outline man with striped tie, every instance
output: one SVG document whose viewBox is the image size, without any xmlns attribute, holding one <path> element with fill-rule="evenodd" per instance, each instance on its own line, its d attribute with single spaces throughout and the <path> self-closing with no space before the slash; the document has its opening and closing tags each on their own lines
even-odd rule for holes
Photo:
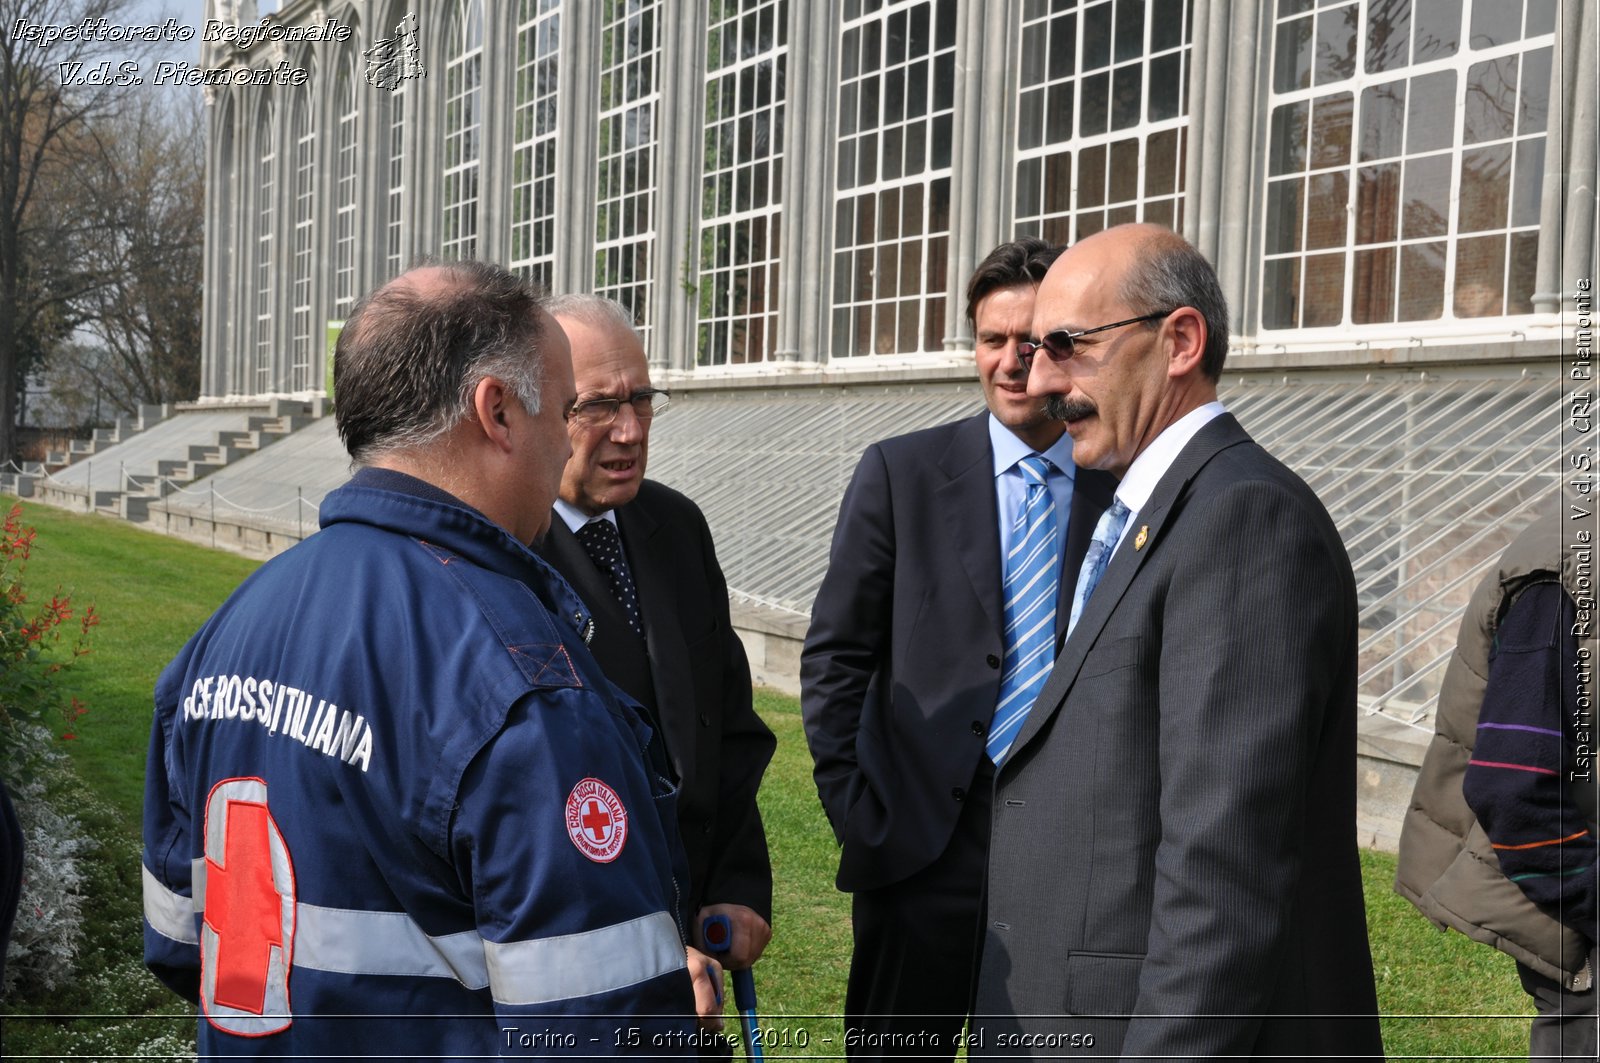
<svg viewBox="0 0 1600 1063">
<path fill-rule="evenodd" d="M 994 771 L 1048 673 L 1068 617 L 1073 580 L 1116 481 L 1105 473 L 1075 469 L 1070 440 L 1027 391 L 1027 375 L 1016 350 L 1030 336 L 1035 287 L 1061 250 L 1026 237 L 997 247 L 980 265 L 967 286 L 967 314 L 974 328 L 976 365 L 988 409 L 972 417 L 876 443 L 862 457 L 842 504 L 827 574 L 818 594 L 801 661 L 802 703 L 819 794 L 842 849 L 837 887 L 852 892 L 855 945 L 846 1000 L 846 1051 L 855 1058 L 890 1056 L 950 1060 L 970 1007 Z"/>
</svg>

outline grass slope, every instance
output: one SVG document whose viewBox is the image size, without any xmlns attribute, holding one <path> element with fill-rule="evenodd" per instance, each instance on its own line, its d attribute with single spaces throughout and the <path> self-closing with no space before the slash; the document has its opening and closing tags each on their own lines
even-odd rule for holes
<svg viewBox="0 0 1600 1063">
<path fill-rule="evenodd" d="M 13 1015 L 62 1010 L 81 1012 L 178 1011 L 171 996 L 136 971 L 139 950 L 137 836 L 152 687 L 161 668 L 222 599 L 257 565 L 252 561 L 148 533 L 119 522 L 28 505 L 25 518 L 40 530 L 28 577 L 33 593 L 47 596 L 58 585 L 80 605 L 92 600 L 103 617 L 92 653 L 64 677 L 69 688 L 90 705 L 70 750 L 85 786 L 104 800 L 89 818 L 110 864 L 96 872 L 89 954 L 94 967 L 133 972 L 147 984 L 101 992 L 92 978 L 58 1008 L 15 1002 Z M 775 937 L 756 973 L 763 1020 L 773 1036 L 766 1055 L 841 1056 L 840 1019 L 850 947 L 849 900 L 832 887 L 838 852 L 814 792 L 797 701 L 774 692 L 757 691 L 757 707 L 779 737 L 779 747 L 759 796 L 773 855 Z M 1363 852 L 1363 871 L 1385 1041 L 1391 1058 L 1501 1058 L 1525 1055 L 1528 1005 L 1509 959 L 1458 934 L 1441 933 L 1392 892 L 1394 857 Z M 75 1028 L 29 1022 L 12 1025 L 6 1053 L 59 1055 L 166 1047 L 173 1019 L 151 1016 L 122 1038 L 103 1020 L 79 1020 Z M 80 1027 L 89 1021 L 100 1024 L 90 1033 Z"/>
</svg>

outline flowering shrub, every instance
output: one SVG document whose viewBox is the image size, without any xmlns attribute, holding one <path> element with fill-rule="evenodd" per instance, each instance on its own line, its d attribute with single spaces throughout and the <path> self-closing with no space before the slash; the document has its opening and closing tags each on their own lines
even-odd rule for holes
<svg viewBox="0 0 1600 1063">
<path fill-rule="evenodd" d="M 9 991 L 15 985 L 46 991 L 61 985 L 72 973 L 72 962 L 82 936 L 82 873 L 79 860 L 89 845 L 79 821 L 53 804 L 52 797 L 69 775 L 65 756 L 48 723 L 58 718 L 65 726 L 60 738 L 73 740 L 77 723 L 87 710 L 77 698 L 63 693 L 58 684 L 59 673 L 89 652 L 89 632 L 100 622 L 91 604 L 79 615 L 69 598 L 57 590 L 46 603 L 33 603 L 22 579 L 37 533 L 21 523 L 21 505 L 14 505 L 0 526 L 0 777 L 13 797 L 24 836 L 23 885 L 1 991 Z"/>
<path fill-rule="evenodd" d="M 46 604 L 34 604 L 24 586 L 24 575 L 37 531 L 21 523 L 21 505 L 13 505 L 0 528 L 0 777 L 19 784 L 39 769 L 37 744 L 27 723 L 41 724 L 56 716 L 66 724 L 62 739 L 75 739 L 75 726 L 88 709 L 75 697 L 62 695 L 55 682 L 58 673 L 89 652 L 89 632 L 100 622 L 92 603 L 78 615 L 69 596 L 64 596 L 58 588 Z"/>
</svg>

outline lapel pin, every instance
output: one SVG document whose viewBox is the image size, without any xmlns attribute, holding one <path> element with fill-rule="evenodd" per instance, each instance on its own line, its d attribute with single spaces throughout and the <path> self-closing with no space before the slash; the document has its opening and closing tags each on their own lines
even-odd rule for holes
<svg viewBox="0 0 1600 1063">
<path fill-rule="evenodd" d="M 1142 525 L 1138 532 L 1134 544 L 1135 551 L 1141 550 L 1148 540 L 1148 525 Z"/>
</svg>

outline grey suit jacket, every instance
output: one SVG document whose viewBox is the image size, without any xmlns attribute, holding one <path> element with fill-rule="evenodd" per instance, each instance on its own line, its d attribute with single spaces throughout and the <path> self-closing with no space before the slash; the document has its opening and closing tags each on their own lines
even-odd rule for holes
<svg viewBox="0 0 1600 1063">
<path fill-rule="evenodd" d="M 872 889 L 897 882 L 928 866 L 944 852 L 979 764 L 998 692 L 1003 651 L 998 518 L 986 411 L 965 419 L 883 441 L 867 449 L 843 498 L 827 573 L 817 596 L 801 659 L 802 709 L 822 804 L 843 848 L 837 882 L 842 890 Z M 1116 482 L 1104 473 L 1077 470 L 1062 572 L 1075 574 Z M 1071 580 L 1064 579 L 1056 620 L 1064 627 L 1071 600 Z"/>
<path fill-rule="evenodd" d="M 690 864 L 691 896 L 684 899 L 691 915 L 704 904 L 741 903 L 771 920 L 771 873 L 766 840 L 755 797 L 776 739 L 753 709 L 751 681 L 744 646 L 731 625 L 726 585 L 704 517 L 692 501 L 671 488 L 646 479 L 633 501 L 617 510 L 619 530 L 637 589 L 646 638 L 643 645 L 628 627 L 625 615 L 581 544 L 557 514 L 539 551 L 573 586 L 594 614 L 595 630 L 589 647 L 608 679 L 651 710 L 660 723 L 672 765 L 680 780 L 678 819 Z"/>
<path fill-rule="evenodd" d="M 1356 595 L 1350 564 L 1335 527 L 1311 489 L 1253 442 L 1230 414 L 1203 427 L 1164 476 L 1112 559 L 996 780 L 986 931 L 976 1009 L 987 1037 L 981 1053 L 1016 1053 L 1000 1042 L 1006 1034 L 1056 1034 L 1056 1052 L 1073 1033 L 1094 1037 L 1093 1054 L 1203 1058 L 1310 1054 L 1349 1058 L 1381 1054 L 1355 836 Z"/>
</svg>

